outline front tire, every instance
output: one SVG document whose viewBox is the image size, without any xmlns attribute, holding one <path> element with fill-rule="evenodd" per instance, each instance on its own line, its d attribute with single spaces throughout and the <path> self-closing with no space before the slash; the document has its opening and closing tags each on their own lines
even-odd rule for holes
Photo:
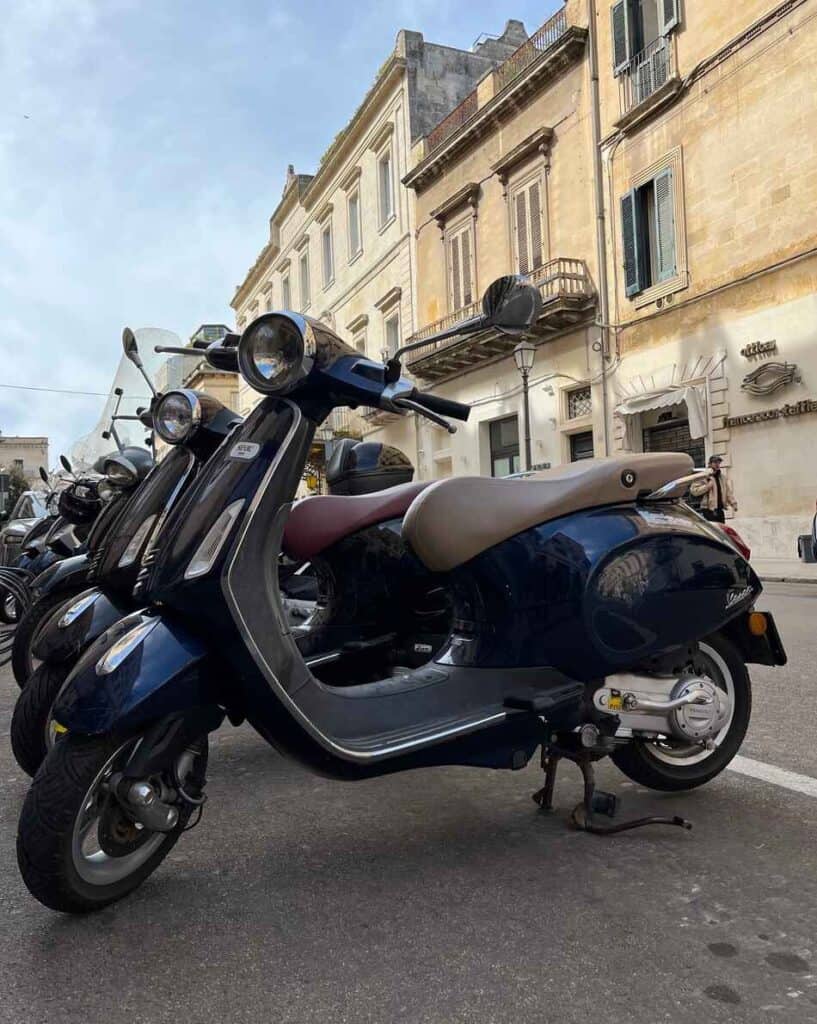
<svg viewBox="0 0 817 1024">
<path fill-rule="evenodd" d="M 73 665 L 69 664 L 51 665 L 43 662 L 37 667 L 18 697 L 13 713 L 10 732 L 12 751 L 18 764 L 26 774 L 33 777 L 55 742 L 56 737 L 51 717 L 51 709 Z"/>
<path fill-rule="evenodd" d="M 106 778 L 125 767 L 138 742 L 138 737 L 123 741 L 113 737 L 91 738 L 69 735 L 54 746 L 40 768 L 27 795 L 20 816 L 17 841 L 18 864 L 24 881 L 31 894 L 48 908 L 67 913 L 86 913 L 104 908 L 135 890 L 158 866 L 178 840 L 189 819 L 193 807 L 187 804 L 181 809 L 177 825 L 169 834 L 136 829 L 119 810 L 119 804 L 105 787 Z M 194 776 L 203 783 L 207 757 L 207 738 L 203 738 L 193 767 Z"/>
<path fill-rule="evenodd" d="M 36 632 L 45 619 L 79 591 L 64 592 L 48 595 L 33 603 L 31 607 L 22 615 L 15 631 L 12 649 L 12 670 L 19 687 L 25 688 L 37 665 L 32 656 L 31 647 Z"/>
<path fill-rule="evenodd" d="M 708 782 L 723 771 L 739 750 L 749 725 L 752 704 L 751 685 L 745 662 L 733 644 L 719 633 L 699 643 L 701 666 L 714 681 L 732 695 L 733 707 L 731 719 L 716 739 L 716 748 L 707 752 L 698 747 L 684 747 L 674 742 L 634 739 L 611 755 L 614 763 L 631 780 L 650 789 L 667 792 L 691 790 Z"/>
</svg>

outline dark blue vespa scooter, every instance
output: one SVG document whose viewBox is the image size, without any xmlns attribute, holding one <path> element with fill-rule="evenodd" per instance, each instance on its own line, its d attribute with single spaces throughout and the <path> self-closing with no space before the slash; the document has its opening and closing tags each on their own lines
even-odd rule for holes
<svg viewBox="0 0 817 1024">
<path fill-rule="evenodd" d="M 307 665 L 281 612 L 276 565 L 284 526 L 316 426 L 338 405 L 363 405 L 398 412 L 413 410 L 447 426 L 444 416 L 466 420 L 469 407 L 418 391 L 400 375 L 399 353 L 385 368 L 360 356 L 325 326 L 292 313 L 266 313 L 244 330 L 238 360 L 247 382 L 267 396 L 208 463 L 162 530 L 148 586 L 149 608 L 120 621 L 86 652 L 69 679 L 54 712 L 66 735 L 50 752 L 33 783 L 19 819 L 18 860 L 26 885 L 43 904 L 67 912 L 93 911 L 126 895 L 156 868 L 203 805 L 208 734 L 223 722 L 248 720 L 270 744 L 319 773 L 349 780 L 440 764 L 519 769 L 541 748 L 547 778 L 537 800 L 549 807 L 559 759 L 577 762 L 585 776 L 585 799 L 575 813 L 575 824 L 594 832 L 643 824 L 600 825 L 597 816 L 615 802 L 594 789 L 592 762 L 610 755 L 627 775 L 657 789 L 689 789 L 715 777 L 736 753 L 748 726 L 750 699 L 746 662 L 782 664 L 786 659 L 770 616 L 753 610 L 762 587 L 746 561 L 723 537 L 679 500 L 694 473 L 685 455 L 641 455 L 576 464 L 523 480 L 448 479 L 421 491 L 406 515 L 402 534 L 427 568 L 444 575 L 454 595 L 454 625 L 442 650 L 427 664 L 370 681 L 334 686 Z M 486 292 L 482 315 L 447 333 L 497 330 L 519 335 L 534 330 L 541 307 L 538 292 L 514 278 L 502 278 Z M 645 820 L 685 825 L 674 818 Z"/>
</svg>

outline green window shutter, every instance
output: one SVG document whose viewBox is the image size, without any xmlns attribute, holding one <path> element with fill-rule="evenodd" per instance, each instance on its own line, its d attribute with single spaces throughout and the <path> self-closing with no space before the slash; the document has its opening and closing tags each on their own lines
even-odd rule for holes
<svg viewBox="0 0 817 1024">
<path fill-rule="evenodd" d="M 660 0 L 660 11 L 662 19 L 662 33 L 665 35 L 680 23 L 680 12 L 679 8 L 680 0 Z"/>
<path fill-rule="evenodd" d="M 658 280 L 663 281 L 675 276 L 677 269 L 675 231 L 674 195 L 672 169 L 668 168 L 658 175 L 654 181 L 656 240 Z"/>
<path fill-rule="evenodd" d="M 640 241 L 642 236 L 641 226 L 640 205 L 638 198 L 638 190 L 633 189 L 621 199 L 622 236 L 625 294 L 629 297 L 642 291 L 644 277 L 642 267 L 642 258 Z"/>
<path fill-rule="evenodd" d="M 618 75 L 626 68 L 632 56 L 631 47 L 629 0 L 618 0 L 611 9 L 612 31 L 611 35 L 612 41 L 614 75 Z"/>
</svg>

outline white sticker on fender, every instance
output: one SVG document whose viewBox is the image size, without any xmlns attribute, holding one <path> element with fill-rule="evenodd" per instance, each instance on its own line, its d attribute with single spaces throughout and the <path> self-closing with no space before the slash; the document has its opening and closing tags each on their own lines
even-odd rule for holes
<svg viewBox="0 0 817 1024">
<path fill-rule="evenodd" d="M 239 442 L 234 445 L 230 452 L 230 457 L 247 461 L 250 461 L 255 458 L 260 450 L 260 444 L 252 442 Z"/>
</svg>

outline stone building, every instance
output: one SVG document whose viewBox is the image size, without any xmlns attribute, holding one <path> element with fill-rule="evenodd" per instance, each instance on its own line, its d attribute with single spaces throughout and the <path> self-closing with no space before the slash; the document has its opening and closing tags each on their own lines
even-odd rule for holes
<svg viewBox="0 0 817 1024">
<path fill-rule="evenodd" d="M 47 437 L 33 437 L 13 436 L 0 434 L 0 472 L 8 474 L 16 469 L 22 472 L 30 484 L 39 489 L 41 485 L 39 474 L 40 465 L 48 469 L 49 463 L 49 445 Z"/>
<path fill-rule="evenodd" d="M 740 511 L 735 523 L 758 555 L 794 558 L 797 535 L 805 532 L 817 492 L 810 454 L 817 431 L 817 151 L 813 54 L 817 39 L 816 0 L 744 0 L 736 5 L 707 0 L 617 0 L 609 11 L 598 5 L 603 163 L 608 222 L 611 340 L 611 403 L 616 449 L 686 449 L 701 463 L 713 452 L 722 454 L 735 485 Z"/>
<path fill-rule="evenodd" d="M 594 223 L 589 83 L 586 66 L 587 28 L 579 23 L 582 5 L 572 1 L 533 33 L 505 62 L 484 75 L 463 102 L 413 148 L 413 166 L 403 181 L 416 196 L 419 330 L 408 340 L 415 342 L 476 313 L 484 289 L 501 274 L 524 274 L 539 290 L 545 305 L 533 339 L 538 347 L 531 377 L 531 464 L 541 466 L 604 453 L 603 420 L 591 412 L 598 399 L 601 359 L 598 350 L 596 237 Z M 471 419 L 452 436 L 424 420 L 416 420 L 419 473 L 427 479 L 463 474 L 505 475 L 523 468 L 520 377 L 513 358 L 514 341 L 491 331 L 472 337 L 423 346 L 407 354 L 403 364 L 425 389 L 472 405 Z M 385 425 L 381 436 L 392 441 L 406 435 L 407 423 Z"/>
<path fill-rule="evenodd" d="M 238 412 L 239 404 L 239 379 L 236 374 L 223 372 L 215 369 L 202 359 L 197 361 L 191 357 L 179 356 L 174 358 L 182 360 L 182 378 L 180 386 L 209 394 L 227 408 Z M 191 345 L 202 340 L 211 343 L 221 339 L 229 332 L 229 328 L 222 324 L 202 324 L 192 334 L 190 339 Z"/>
<path fill-rule="evenodd" d="M 270 218 L 269 239 L 232 299 L 239 331 L 262 311 L 286 308 L 302 311 L 331 325 L 361 351 L 377 359 L 383 350 L 393 351 L 417 326 L 415 306 L 417 271 L 414 242 L 415 218 L 412 194 L 400 185 L 410 166 L 412 145 L 473 90 L 476 81 L 512 53 L 526 37 L 519 22 L 509 22 L 500 38 L 488 38 L 469 51 L 428 43 L 419 32 L 399 31 L 396 44 L 357 110 L 323 155 L 315 174 L 298 174 L 291 166 L 280 202 Z M 360 434 L 372 429 L 377 417 L 366 420 L 339 409 L 321 435 L 327 441 L 335 434 Z M 258 397 L 244 385 L 239 398 L 240 411 L 247 412 Z M 415 456 L 413 443 L 406 453 Z"/>
</svg>

